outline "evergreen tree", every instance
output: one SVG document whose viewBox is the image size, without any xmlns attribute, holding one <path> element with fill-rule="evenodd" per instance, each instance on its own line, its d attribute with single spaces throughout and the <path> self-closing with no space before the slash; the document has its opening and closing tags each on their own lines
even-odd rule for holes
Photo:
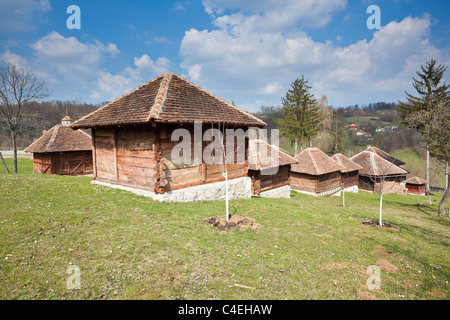
<svg viewBox="0 0 450 320">
<path fill-rule="evenodd" d="M 316 99 L 314 97 L 309 91 L 312 87 L 307 84 L 308 80 L 304 79 L 303 74 L 302 77 L 295 80 L 291 83 L 291 87 L 283 98 L 282 103 L 284 114 L 284 118 L 276 121 L 282 135 L 290 139 L 292 143 L 295 143 L 295 153 L 297 153 L 297 143 L 300 142 L 301 150 L 303 149 L 303 140 L 309 140 L 311 145 L 312 138 L 316 135 L 320 126 L 320 117 Z"/>
<path fill-rule="evenodd" d="M 397 109 L 402 119 L 402 124 L 409 128 L 414 129 L 426 136 L 430 136 L 431 126 L 431 115 L 434 108 L 439 104 L 449 105 L 449 86 L 445 83 L 440 83 L 447 68 L 445 65 L 437 65 L 436 60 L 432 59 L 426 62 L 425 66 L 421 66 L 421 72 L 416 72 L 419 79 L 413 78 L 413 86 L 419 95 L 417 97 L 406 92 L 406 102 L 399 102 Z M 430 154 L 429 145 L 427 142 L 426 173 L 425 180 L 427 180 L 426 188 L 426 192 L 430 194 L 429 181 L 430 176 L 429 174 Z"/>
</svg>

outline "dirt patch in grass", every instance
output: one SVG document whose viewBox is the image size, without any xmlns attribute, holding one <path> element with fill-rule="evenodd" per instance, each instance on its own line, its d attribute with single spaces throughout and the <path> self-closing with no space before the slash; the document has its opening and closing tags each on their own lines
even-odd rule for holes
<svg viewBox="0 0 450 320">
<path fill-rule="evenodd" d="M 204 220 L 207 224 L 216 228 L 221 231 L 233 229 L 237 228 L 242 231 L 250 228 L 254 230 L 258 229 L 262 226 L 260 224 L 256 223 L 255 219 L 247 217 L 235 215 L 230 216 L 229 221 L 226 221 L 225 215 L 221 215 L 219 216 L 211 217 Z"/>
<path fill-rule="evenodd" d="M 425 293 L 439 299 L 443 299 L 447 296 L 443 293 L 441 293 L 435 290 L 431 291 L 425 291 Z"/>
<path fill-rule="evenodd" d="M 389 223 L 383 223 L 382 227 L 387 229 L 396 230 L 394 231 L 399 231 L 402 230 L 398 227 Z M 374 220 L 370 220 L 372 221 L 365 221 L 361 223 L 369 226 L 380 227 L 379 222 Z"/>
<path fill-rule="evenodd" d="M 366 291 L 359 291 L 358 290 L 357 295 L 360 300 L 380 300 L 377 297 L 370 293 Z"/>
<path fill-rule="evenodd" d="M 376 263 L 376 265 L 382 269 L 391 273 L 395 273 L 399 270 L 398 269 L 395 265 L 391 264 L 389 261 L 382 259 L 384 260 L 378 260 Z"/>
<path fill-rule="evenodd" d="M 396 238 L 396 240 L 404 243 L 408 243 L 408 240 L 403 238 L 402 238 L 398 237 L 400 238 Z"/>
</svg>

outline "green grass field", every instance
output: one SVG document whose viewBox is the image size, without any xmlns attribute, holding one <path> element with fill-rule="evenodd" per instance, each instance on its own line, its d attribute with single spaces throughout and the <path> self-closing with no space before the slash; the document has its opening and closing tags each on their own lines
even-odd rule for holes
<svg viewBox="0 0 450 320">
<path fill-rule="evenodd" d="M 383 220 L 402 228 L 398 231 L 362 225 L 362 221 L 378 219 L 379 195 L 362 192 L 355 194 L 346 193 L 346 207 L 341 207 L 341 197 L 318 198 L 294 193 L 291 199 L 268 199 L 256 198 L 231 202 L 232 212 L 256 219 L 261 229 L 219 231 L 203 222 L 206 218 L 224 213 L 225 202 L 161 203 L 126 192 L 89 184 L 92 178 L 36 175 L 31 174 L 31 161 L 22 159 L 19 164 L 20 173 L 16 175 L 0 173 L 0 299 L 7 299 L 449 299 L 448 282 L 450 277 L 449 258 L 449 217 L 437 217 L 437 205 L 440 195 L 434 196 L 430 207 L 428 197 L 415 196 L 385 195 Z M 376 264 L 380 269 L 381 289 L 369 290 L 367 268 Z M 70 266 L 78 266 L 80 270 L 81 289 L 67 289 L 67 281 L 71 276 L 67 271 Z"/>
</svg>

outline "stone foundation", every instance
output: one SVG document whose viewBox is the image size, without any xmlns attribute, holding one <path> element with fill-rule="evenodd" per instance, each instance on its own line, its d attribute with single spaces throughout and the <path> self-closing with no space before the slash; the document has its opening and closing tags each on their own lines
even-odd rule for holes
<svg viewBox="0 0 450 320">
<path fill-rule="evenodd" d="M 359 188 L 358 185 L 355 185 L 344 189 L 345 192 L 350 192 L 357 193 L 359 192 Z"/>
<path fill-rule="evenodd" d="M 93 184 L 114 188 L 131 192 L 138 195 L 149 197 L 156 201 L 175 202 L 189 202 L 215 200 L 225 200 L 225 181 L 223 181 L 195 186 L 166 192 L 162 194 L 157 194 L 153 192 L 129 187 L 122 186 L 94 180 L 90 182 Z M 242 177 L 234 179 L 228 181 L 229 187 L 228 191 L 230 200 L 235 199 L 247 199 L 251 198 L 251 177 Z"/>
<path fill-rule="evenodd" d="M 290 198 L 290 192 L 291 190 L 289 185 L 285 186 L 265 191 L 260 193 L 259 197 L 270 198 Z"/>
</svg>

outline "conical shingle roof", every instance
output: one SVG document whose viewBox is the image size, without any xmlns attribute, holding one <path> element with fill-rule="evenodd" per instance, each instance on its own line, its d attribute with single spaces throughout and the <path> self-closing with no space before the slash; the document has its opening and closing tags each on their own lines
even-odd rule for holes
<svg viewBox="0 0 450 320">
<path fill-rule="evenodd" d="M 88 134 L 81 130 L 72 130 L 69 126 L 61 125 L 56 125 L 49 130 L 33 143 L 24 150 L 25 152 L 36 153 L 55 152 L 78 151 L 88 151 L 92 150 L 92 139 Z"/>
<path fill-rule="evenodd" d="M 277 166 L 282 166 L 297 163 L 297 162 L 293 155 L 282 149 L 273 145 L 268 144 L 266 141 L 259 139 L 254 139 L 249 141 L 249 155 L 248 164 L 249 162 L 248 170 L 261 170 L 266 169 L 273 168 Z M 274 157 L 278 157 L 278 162 L 271 158 Z"/>
<path fill-rule="evenodd" d="M 336 154 L 331 157 L 331 158 L 339 164 L 344 167 L 344 169 L 340 171 L 344 173 L 349 172 L 356 171 L 362 169 L 362 167 L 348 158 L 342 154 Z"/>
<path fill-rule="evenodd" d="M 363 167 L 359 171 L 359 175 L 381 176 L 394 175 L 403 175 L 409 172 L 397 166 L 393 163 L 386 160 L 380 156 L 373 152 L 365 150 L 350 158 L 354 162 Z"/>
<path fill-rule="evenodd" d="M 265 122 L 218 97 L 176 74 L 167 72 L 125 94 L 72 124 L 72 128 L 86 128 L 111 125 L 142 124 L 153 121 L 167 123 L 192 123 L 196 121 L 201 121 L 205 123 L 220 123 L 249 126 L 264 127 Z"/>
<path fill-rule="evenodd" d="M 321 175 L 333 172 L 340 171 L 345 168 L 339 164 L 330 157 L 317 148 L 307 148 L 295 157 L 298 163 L 291 166 L 291 171 L 299 173 L 303 173 L 311 175 Z"/>
</svg>

